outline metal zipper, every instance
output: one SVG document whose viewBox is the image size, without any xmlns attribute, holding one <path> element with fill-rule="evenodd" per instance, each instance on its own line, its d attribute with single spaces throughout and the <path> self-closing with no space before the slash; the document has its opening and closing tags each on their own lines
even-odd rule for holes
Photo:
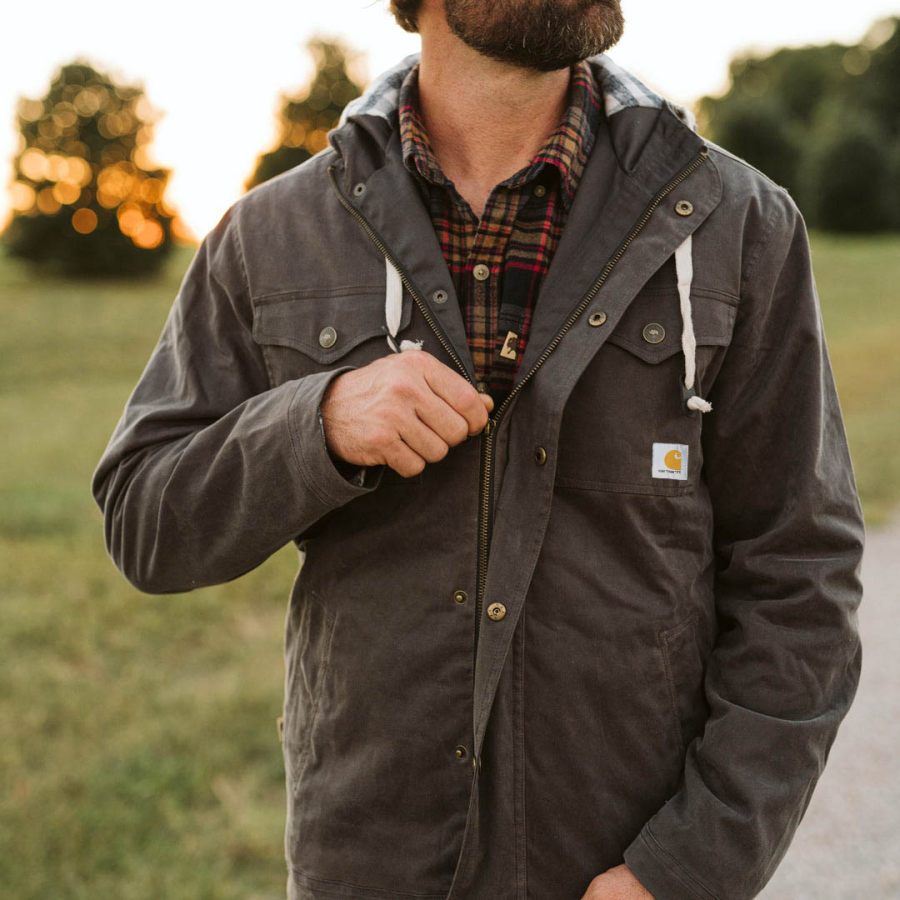
<svg viewBox="0 0 900 900">
<path fill-rule="evenodd" d="M 397 271 L 405 288 L 409 292 L 427 323 L 438 339 L 442 347 L 451 358 L 466 380 L 473 383 L 462 361 L 432 314 L 425 300 L 419 295 L 407 273 L 398 260 L 387 248 L 380 236 L 369 222 L 344 195 L 337 181 L 335 165 L 328 168 L 329 178 L 341 204 L 344 208 L 364 230 L 378 250 L 387 258 Z"/>
<path fill-rule="evenodd" d="M 560 344 L 562 340 L 593 300 L 630 245 L 646 225 L 662 201 L 685 180 L 705 163 L 709 153 L 704 149 L 691 165 L 670 182 L 655 196 L 625 240 L 607 263 L 600 275 L 556 335 L 521 381 L 516 384 L 495 412 L 490 416 L 483 434 L 481 461 L 482 476 L 480 506 L 478 568 L 476 602 L 475 651 L 477 655 L 481 616 L 486 585 L 492 522 L 493 476 L 493 457 L 495 436 L 502 417 L 515 397 Z"/>
</svg>

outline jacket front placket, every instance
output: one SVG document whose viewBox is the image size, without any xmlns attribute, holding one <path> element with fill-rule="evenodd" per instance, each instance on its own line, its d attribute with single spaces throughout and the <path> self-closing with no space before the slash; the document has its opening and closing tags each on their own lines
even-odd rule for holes
<svg viewBox="0 0 900 900">
<path fill-rule="evenodd" d="M 529 342 L 511 398 L 495 412 L 482 438 L 482 516 L 490 516 L 482 535 L 485 566 L 479 573 L 472 714 L 475 776 L 457 875 L 448 897 L 456 900 L 471 888 L 467 880 L 478 841 L 488 837 L 477 832 L 479 760 L 492 704 L 540 552 L 551 509 L 559 433 L 566 400 L 591 359 L 599 351 L 645 282 L 710 214 L 721 198 L 721 185 L 715 166 L 708 160 L 703 142 L 665 109 L 641 147 L 618 145 L 604 127 L 587 167 L 566 228 L 537 302 Z M 396 133 L 387 146 L 385 164 L 369 173 L 342 170 L 334 180 L 345 204 L 379 249 L 400 270 L 405 286 L 447 351 L 447 361 L 474 383 L 473 367 L 455 291 L 428 214 L 412 180 L 402 164 Z M 689 217 L 675 212 L 675 204 L 687 198 L 693 208 Z M 616 132 L 634 138 L 628 127 Z M 494 452 L 498 442 L 505 448 L 501 455 Z M 635 160 L 627 170 L 621 162 Z"/>
</svg>

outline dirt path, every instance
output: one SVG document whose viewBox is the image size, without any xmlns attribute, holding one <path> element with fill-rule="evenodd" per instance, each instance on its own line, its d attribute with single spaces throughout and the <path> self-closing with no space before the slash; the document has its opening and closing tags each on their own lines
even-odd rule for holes
<svg viewBox="0 0 900 900">
<path fill-rule="evenodd" d="M 863 670 L 858 695 L 836 739 L 828 765 L 788 854 L 761 898 L 771 900 L 896 900 L 900 897 L 900 639 L 900 518 L 890 528 L 870 533 L 863 565 L 864 598 L 859 617 L 864 649 Z"/>
</svg>

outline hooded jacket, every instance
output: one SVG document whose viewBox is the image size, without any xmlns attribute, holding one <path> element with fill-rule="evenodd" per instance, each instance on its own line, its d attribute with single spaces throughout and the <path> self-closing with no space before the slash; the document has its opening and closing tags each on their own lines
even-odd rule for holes
<svg viewBox="0 0 900 900">
<path fill-rule="evenodd" d="M 535 310 L 531 335 L 512 394 L 492 415 L 487 428 L 412 479 L 370 468 L 361 484 L 344 478 L 328 457 L 317 408 L 335 375 L 393 351 L 385 336 L 409 341 L 474 381 L 460 310 L 432 225 L 400 154 L 395 99 L 408 59 L 351 109 L 325 152 L 241 199 L 200 246 L 159 341 L 94 477 L 109 550 L 128 579 L 147 592 L 177 592 L 234 579 L 292 540 L 303 559 L 287 614 L 284 750 L 288 799 L 286 842 L 290 898 L 578 899 L 594 876 L 624 860 L 658 900 L 743 900 L 759 892 L 788 846 L 857 684 L 860 658 L 855 622 L 863 528 L 823 337 L 803 221 L 787 194 L 756 171 L 695 135 L 673 108 L 603 57 L 592 60 L 607 112 Z M 694 392 L 713 405 L 703 415 L 686 404 Z M 682 337 L 691 330 L 697 347 L 690 368 Z"/>
</svg>

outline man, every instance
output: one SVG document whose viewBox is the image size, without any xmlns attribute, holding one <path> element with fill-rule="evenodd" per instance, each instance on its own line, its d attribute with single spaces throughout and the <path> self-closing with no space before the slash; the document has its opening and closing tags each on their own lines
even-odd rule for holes
<svg viewBox="0 0 900 900">
<path fill-rule="evenodd" d="M 785 191 L 697 136 L 676 111 L 601 55 L 622 33 L 618 0 L 396 0 L 394 13 L 422 37 L 421 61 L 409 60 L 381 80 L 347 115 L 327 151 L 241 200 L 200 247 L 157 348 L 96 473 L 113 558 L 134 583 L 149 592 L 179 591 L 238 577 L 292 539 L 305 555 L 287 616 L 284 746 L 288 791 L 287 855 L 291 898 L 747 899 L 758 892 L 787 848 L 854 691 L 860 662 L 854 620 L 862 529 L 842 427 L 826 357 L 802 221 Z"/>
</svg>

